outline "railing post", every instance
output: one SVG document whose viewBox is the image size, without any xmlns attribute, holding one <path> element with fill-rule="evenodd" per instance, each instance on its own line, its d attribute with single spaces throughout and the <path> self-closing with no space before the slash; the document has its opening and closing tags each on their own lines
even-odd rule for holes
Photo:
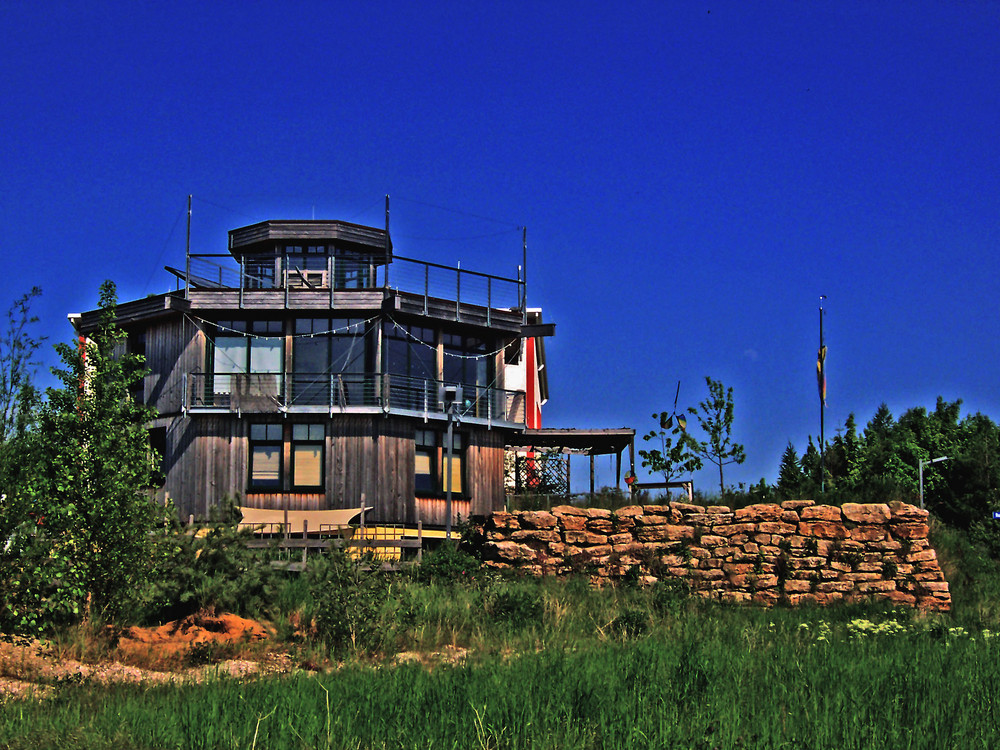
<svg viewBox="0 0 1000 750">
<path fill-rule="evenodd" d="M 456 318 L 455 316 L 456 321 L 461 321 L 460 312 L 461 288 L 461 273 L 460 262 L 459 260 L 456 270 L 457 271 L 456 278 Z"/>
<path fill-rule="evenodd" d="M 428 314 L 428 306 L 429 284 L 429 266 L 425 264 L 424 268 L 425 270 L 424 289 L 423 310 L 423 314 L 426 315 Z"/>
<path fill-rule="evenodd" d="M 241 256 L 239 260 L 240 271 L 239 272 L 239 300 L 238 305 L 241 310 L 244 306 L 245 267 L 245 256 Z"/>
<path fill-rule="evenodd" d="M 491 317 L 492 297 L 491 292 L 492 280 L 492 276 L 487 276 L 487 326 L 491 326 Z"/>
<path fill-rule="evenodd" d="M 334 296 L 335 286 L 334 278 L 335 262 L 334 256 L 332 252 L 333 248 L 331 248 L 331 252 L 327 258 L 327 281 L 329 288 L 329 297 L 330 307 L 333 308 L 335 304 L 335 300 Z"/>
</svg>

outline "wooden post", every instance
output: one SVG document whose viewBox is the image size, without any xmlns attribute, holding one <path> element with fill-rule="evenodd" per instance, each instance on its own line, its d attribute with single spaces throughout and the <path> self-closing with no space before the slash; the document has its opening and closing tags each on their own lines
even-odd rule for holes
<svg viewBox="0 0 1000 750">
<path fill-rule="evenodd" d="M 422 521 L 418 519 L 417 526 L 417 535 L 419 543 L 417 555 L 417 561 L 419 565 L 422 561 L 423 542 L 422 529 Z"/>
<path fill-rule="evenodd" d="M 308 539 L 308 520 L 303 518 L 303 523 L 302 538 L 304 543 L 302 551 L 302 563 L 304 569 L 307 561 L 308 545 L 307 541 Z"/>
<path fill-rule="evenodd" d="M 594 455 L 591 453 L 589 456 L 590 468 L 590 499 L 592 503 L 594 498 L 595 492 L 595 462 Z"/>
</svg>

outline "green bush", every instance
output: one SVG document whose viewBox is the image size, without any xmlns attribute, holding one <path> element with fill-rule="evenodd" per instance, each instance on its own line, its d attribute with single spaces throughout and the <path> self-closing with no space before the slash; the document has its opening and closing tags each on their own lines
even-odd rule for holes
<svg viewBox="0 0 1000 750">
<path fill-rule="evenodd" d="M 528 588 L 526 583 L 522 583 L 506 584 L 488 593 L 485 598 L 484 605 L 485 610 L 492 620 L 506 624 L 515 629 L 540 624 L 544 613 L 544 604 L 542 598 L 537 591 Z"/>
<path fill-rule="evenodd" d="M 328 555 L 310 564 L 306 574 L 315 602 L 315 621 L 316 633 L 327 645 L 335 655 L 341 656 L 350 651 L 370 651 L 379 648 L 387 632 L 381 621 L 381 612 L 388 599 L 390 586 L 386 576 L 370 558 L 357 563 L 341 549 L 332 549 Z"/>
<path fill-rule="evenodd" d="M 482 564 L 480 560 L 452 544 L 445 543 L 436 549 L 425 554 L 423 559 L 415 574 L 418 581 L 425 583 L 475 583 L 480 579 L 482 571 Z"/>
</svg>

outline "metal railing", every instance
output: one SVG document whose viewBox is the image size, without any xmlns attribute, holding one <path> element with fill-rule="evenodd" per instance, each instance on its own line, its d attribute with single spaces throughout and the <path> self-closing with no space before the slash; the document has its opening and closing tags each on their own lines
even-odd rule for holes
<svg viewBox="0 0 1000 750">
<path fill-rule="evenodd" d="M 321 269 L 300 269 L 293 267 L 283 258 L 252 259 L 248 257 L 241 263 L 228 254 L 191 254 L 187 258 L 185 293 L 189 295 L 190 287 L 199 287 L 204 290 L 239 290 L 242 295 L 262 291 L 301 289 L 340 291 L 390 289 L 422 297 L 425 311 L 433 304 L 443 301 L 454 304 L 456 319 L 460 319 L 462 305 L 473 305 L 490 309 L 522 309 L 524 302 L 524 281 L 519 278 L 510 278 L 398 256 L 393 257 L 389 267 L 367 262 L 362 258 L 343 258 L 331 256 L 326 259 L 326 267 Z"/>
<path fill-rule="evenodd" d="M 445 386 L 461 385 L 463 397 L 457 407 L 458 417 L 524 424 L 524 392 L 469 384 L 463 384 L 399 375 L 367 373 L 188 373 L 186 377 L 184 407 L 187 411 L 218 410 L 253 413 L 325 409 L 334 412 L 379 408 L 387 412 L 405 412 L 427 415 L 445 415 L 446 409 L 443 392 Z"/>
</svg>

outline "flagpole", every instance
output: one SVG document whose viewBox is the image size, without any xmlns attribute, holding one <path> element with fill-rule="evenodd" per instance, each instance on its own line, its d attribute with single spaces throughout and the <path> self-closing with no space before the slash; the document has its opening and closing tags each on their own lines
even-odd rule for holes
<svg viewBox="0 0 1000 750">
<path fill-rule="evenodd" d="M 825 365 L 825 352 L 823 328 L 823 320 L 824 314 L 823 301 L 827 297 L 820 294 L 819 317 L 819 330 L 820 342 L 819 347 L 820 409 L 820 424 L 821 488 L 821 494 L 825 492 L 825 392 L 826 388 Z"/>
</svg>

